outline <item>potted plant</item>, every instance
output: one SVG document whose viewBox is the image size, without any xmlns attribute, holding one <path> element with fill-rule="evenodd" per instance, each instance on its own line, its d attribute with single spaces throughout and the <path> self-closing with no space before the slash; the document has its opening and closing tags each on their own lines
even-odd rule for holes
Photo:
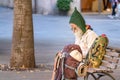
<svg viewBox="0 0 120 80">
<path fill-rule="evenodd" d="M 67 13 L 70 9 L 70 3 L 74 0 L 57 0 L 57 6 L 60 13 L 60 14 L 64 15 L 68 14 Z"/>
</svg>

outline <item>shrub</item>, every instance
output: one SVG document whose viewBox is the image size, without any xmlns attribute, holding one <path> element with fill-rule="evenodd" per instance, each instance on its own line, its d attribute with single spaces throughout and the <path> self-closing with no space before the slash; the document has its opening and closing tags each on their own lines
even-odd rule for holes
<svg viewBox="0 0 120 80">
<path fill-rule="evenodd" d="M 72 0 L 57 0 L 57 6 L 60 12 L 61 11 L 69 11 L 70 9 L 70 2 L 72 2 Z"/>
</svg>

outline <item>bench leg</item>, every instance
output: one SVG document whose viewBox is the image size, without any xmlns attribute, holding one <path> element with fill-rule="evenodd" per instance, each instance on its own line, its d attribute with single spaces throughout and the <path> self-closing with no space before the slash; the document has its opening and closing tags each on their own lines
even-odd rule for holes
<svg viewBox="0 0 120 80">
<path fill-rule="evenodd" d="M 111 80 L 115 80 L 115 78 L 113 76 L 106 72 L 98 72 L 100 73 L 97 72 L 93 73 L 87 73 L 87 74 L 84 78 L 84 80 L 92 80 L 90 79 L 89 78 L 91 74 L 91 77 L 95 78 L 94 79 L 94 80 L 98 80 L 102 77 L 107 76 L 111 78 Z M 93 75 L 96 74 L 97 74 L 97 76 Z"/>
<path fill-rule="evenodd" d="M 89 74 L 88 72 L 86 76 L 84 76 L 84 80 L 88 80 L 88 76 Z"/>
<path fill-rule="evenodd" d="M 87 73 L 87 74 L 84 78 L 84 80 L 90 80 L 89 78 L 90 74 L 94 79 L 95 80 L 100 80 L 92 73 Z"/>
<path fill-rule="evenodd" d="M 101 71 L 100 76 L 98 72 L 99 77 L 97 78 L 99 79 L 104 76 L 109 76 L 112 80 L 116 80 L 115 79 L 113 76 L 106 72 L 102 72 Z M 103 74 L 101 77 L 101 73 Z"/>
</svg>

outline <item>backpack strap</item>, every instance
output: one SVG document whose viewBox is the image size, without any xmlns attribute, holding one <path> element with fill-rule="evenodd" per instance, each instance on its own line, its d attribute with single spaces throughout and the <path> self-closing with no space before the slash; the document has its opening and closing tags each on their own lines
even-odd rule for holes
<svg viewBox="0 0 120 80">
<path fill-rule="evenodd" d="M 66 53 L 64 52 L 63 52 L 61 60 L 62 61 L 61 64 L 62 62 L 61 68 L 62 66 L 62 80 L 66 79 L 65 78 L 64 76 L 64 72 L 65 64 L 64 66 L 65 62 L 65 57 Z"/>
</svg>

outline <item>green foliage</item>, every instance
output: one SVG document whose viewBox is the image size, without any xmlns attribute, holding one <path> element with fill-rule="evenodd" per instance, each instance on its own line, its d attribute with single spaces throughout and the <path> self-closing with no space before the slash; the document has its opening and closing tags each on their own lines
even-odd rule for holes
<svg viewBox="0 0 120 80">
<path fill-rule="evenodd" d="M 57 0 L 57 6 L 60 11 L 69 11 L 70 9 L 70 2 L 74 1 L 72 0 Z"/>
</svg>

